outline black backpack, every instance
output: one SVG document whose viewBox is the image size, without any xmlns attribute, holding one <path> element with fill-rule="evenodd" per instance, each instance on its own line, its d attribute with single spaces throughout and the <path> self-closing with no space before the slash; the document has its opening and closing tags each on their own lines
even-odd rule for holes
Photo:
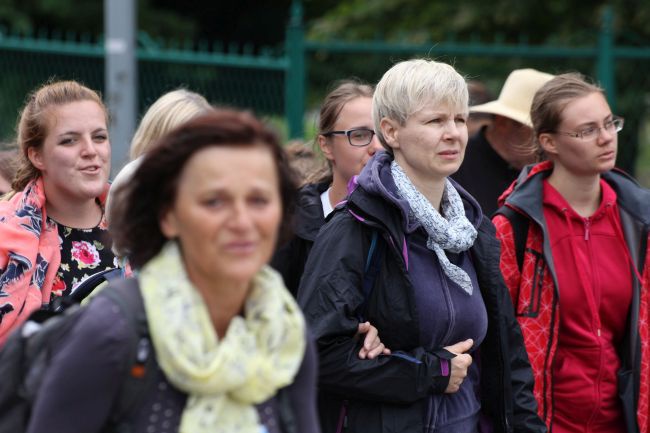
<svg viewBox="0 0 650 433">
<path fill-rule="evenodd" d="M 529 224 L 529 219 L 524 215 L 507 206 L 503 205 L 492 216 L 499 214 L 504 216 L 510 221 L 513 231 L 515 250 L 518 268 L 521 272 L 523 268 L 524 255 L 526 246 Z"/>
<path fill-rule="evenodd" d="M 0 352 L 0 376 L 2 383 L 0 387 L 0 433 L 20 433 L 26 431 L 28 425 L 32 407 L 50 361 L 54 349 L 76 324 L 84 309 L 76 303 L 63 308 L 35 311 L 23 325 L 12 333 Z M 139 407 L 138 403 L 155 378 L 154 370 L 156 366 L 148 331 L 143 302 L 136 279 L 120 280 L 104 288 L 96 297 L 109 297 L 120 309 L 134 330 L 132 341 L 129 346 L 131 350 L 127 362 L 126 374 L 116 406 L 113 410 L 107 431 L 122 432 L 129 431 L 129 422 Z"/>
</svg>

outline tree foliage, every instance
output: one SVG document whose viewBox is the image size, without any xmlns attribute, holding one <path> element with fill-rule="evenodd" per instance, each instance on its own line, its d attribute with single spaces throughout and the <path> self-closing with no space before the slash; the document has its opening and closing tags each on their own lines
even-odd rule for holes
<svg viewBox="0 0 650 433">
<path fill-rule="evenodd" d="M 42 31 L 54 31 L 91 34 L 95 36 L 104 32 L 103 12 L 104 2 L 100 0 L 1 0 L 0 5 L 0 24 L 9 28 L 13 31 L 27 34 Z M 171 9 L 158 7 L 153 0 L 137 0 L 137 13 L 139 20 L 139 28 L 146 31 L 155 36 L 163 36 L 173 38 L 194 38 L 198 33 L 198 26 L 195 20 L 184 16 Z"/>
<path fill-rule="evenodd" d="M 599 29 L 603 7 L 611 4 L 617 17 L 616 27 L 621 34 L 634 35 L 638 43 L 649 43 L 650 29 L 647 24 L 650 19 L 650 3 L 642 0 L 617 0 L 613 1 L 597 0 L 587 3 L 576 0 L 547 0 L 542 2 L 529 0 L 465 0 L 461 3 L 450 1 L 402 0 L 351 0 L 339 3 L 309 24 L 309 36 L 315 39 L 331 39 L 364 40 L 380 39 L 386 41 L 419 42 L 443 40 L 453 35 L 460 39 L 479 38 L 488 41 L 497 35 L 503 42 L 519 42 L 523 36 L 529 43 L 569 43 L 576 44 L 593 42 L 595 30 Z"/>
</svg>

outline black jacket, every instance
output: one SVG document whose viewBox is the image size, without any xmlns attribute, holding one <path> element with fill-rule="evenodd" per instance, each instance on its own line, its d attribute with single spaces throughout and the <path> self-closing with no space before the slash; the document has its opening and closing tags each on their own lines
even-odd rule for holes
<svg viewBox="0 0 650 433">
<path fill-rule="evenodd" d="M 415 304 L 414 290 L 401 253 L 404 240 L 402 214 L 396 207 L 358 187 L 349 197 L 347 204 L 338 207 L 330 221 L 321 229 L 307 262 L 300 286 L 298 300 L 317 339 L 320 365 L 319 402 L 322 429 L 324 433 L 335 433 L 344 404 L 347 408 L 346 426 L 348 432 L 423 432 L 426 407 L 430 394 L 443 392 L 450 378 L 441 375 L 440 357 L 421 348 L 419 340 L 418 310 Z M 482 412 L 493 421 L 495 432 L 545 432 L 546 428 L 537 415 L 537 406 L 532 392 L 533 377 L 508 292 L 499 272 L 499 246 L 492 223 L 485 217 L 479 228 L 479 235 L 471 250 L 488 315 L 488 332 L 480 348 Z M 357 355 L 362 339 L 355 338 L 358 322 L 354 313 L 364 301 L 361 289 L 364 266 L 373 230 L 378 230 L 385 245 L 379 273 L 367 302 L 366 318 L 379 330 L 380 338 L 394 353 L 390 356 L 381 356 L 372 360 L 360 360 Z"/>
<path fill-rule="evenodd" d="M 450 176 L 455 180 L 479 202 L 484 214 L 491 215 L 498 209 L 498 198 L 518 176 L 520 170 L 513 167 L 496 152 L 485 136 L 486 130 L 485 125 L 469 139 L 464 159 L 458 171 Z"/>
<path fill-rule="evenodd" d="M 308 184 L 299 191 L 298 201 L 295 213 L 292 219 L 292 226 L 293 236 L 284 244 L 277 249 L 271 261 L 270 265 L 283 276 L 285 284 L 291 293 L 296 296 L 307 258 L 320 229 L 325 222 L 320 195 L 329 188 L 330 181 L 316 184 Z"/>
</svg>

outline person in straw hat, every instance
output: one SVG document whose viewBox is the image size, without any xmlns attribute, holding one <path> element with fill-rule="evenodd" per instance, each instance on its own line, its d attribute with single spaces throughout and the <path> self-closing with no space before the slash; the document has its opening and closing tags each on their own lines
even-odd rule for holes
<svg viewBox="0 0 650 433">
<path fill-rule="evenodd" d="M 535 149 L 532 143 L 532 126 L 529 113 L 534 94 L 541 86 L 551 79 L 553 75 L 528 68 L 513 70 L 506 80 L 497 100 L 470 107 L 471 113 L 486 113 L 494 115 L 492 122 L 482 128 L 469 139 L 465 159 L 459 170 L 452 177 L 476 198 L 486 215 L 491 215 L 497 208 L 497 198 L 516 178 L 522 167 L 536 161 Z"/>
</svg>

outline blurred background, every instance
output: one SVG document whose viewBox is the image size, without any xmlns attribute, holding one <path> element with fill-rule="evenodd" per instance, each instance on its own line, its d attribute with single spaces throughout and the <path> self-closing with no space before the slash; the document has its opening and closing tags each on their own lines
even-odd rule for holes
<svg viewBox="0 0 650 433">
<path fill-rule="evenodd" d="M 646 188 L 650 184 L 650 2 L 639 0 L 598 1 L 558 0 L 535 1 L 523 0 L 465 0 L 453 2 L 445 0 L 239 0 L 235 2 L 151 0 L 0 0 L 0 148 L 11 147 L 18 112 L 30 90 L 49 79 L 75 79 L 110 96 L 113 103 L 134 100 L 133 121 L 112 124 L 111 128 L 127 128 L 121 136 L 128 137 L 140 114 L 163 93 L 181 86 L 205 95 L 212 103 L 252 109 L 275 126 L 285 139 L 311 140 L 321 98 L 335 80 L 354 76 L 375 84 L 386 69 L 399 60 L 423 56 L 451 63 L 469 80 L 481 82 L 495 99 L 507 75 L 512 69 L 532 67 L 552 74 L 579 70 L 604 86 L 614 112 L 626 118 L 625 129 L 620 133 L 618 166 L 635 175 Z M 121 86 L 111 94 L 107 72 L 107 40 L 107 16 L 109 7 L 115 16 L 133 16 L 133 85 Z M 112 140 L 115 172 L 127 157 L 128 139 Z M 112 112 L 115 120 L 126 112 Z"/>
</svg>

